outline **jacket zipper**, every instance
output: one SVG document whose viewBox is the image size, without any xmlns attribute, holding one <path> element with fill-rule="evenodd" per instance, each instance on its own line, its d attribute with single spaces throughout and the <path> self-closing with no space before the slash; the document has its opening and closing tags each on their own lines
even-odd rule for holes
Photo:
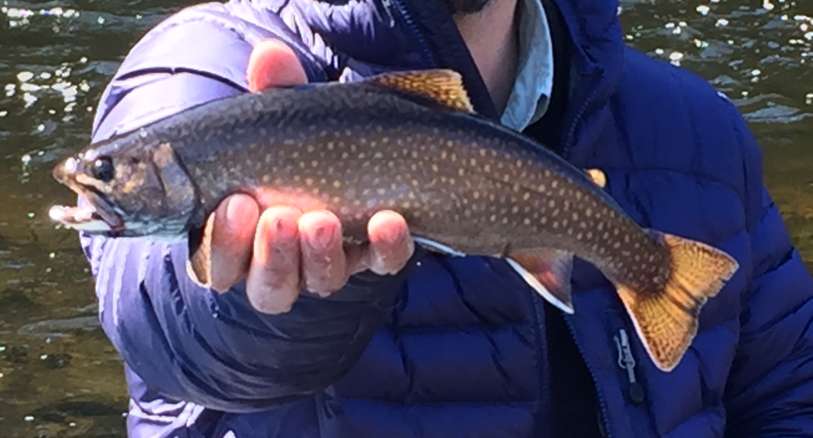
<svg viewBox="0 0 813 438">
<path fill-rule="evenodd" d="M 429 64 L 434 65 L 434 59 L 425 38 L 419 29 L 413 18 L 401 0 L 382 0 L 382 4 L 387 11 L 390 20 L 391 26 L 394 25 L 394 18 L 392 12 L 393 5 L 400 14 L 407 27 L 417 39 L 419 45 L 425 61 Z M 607 403 L 600 388 L 595 372 L 582 347 L 576 339 L 575 330 L 572 323 L 569 319 L 565 318 L 566 324 L 577 348 L 584 361 L 593 382 L 597 397 L 600 409 L 601 422 L 607 438 L 612 438 L 613 435 L 609 427 L 608 416 L 608 408 Z M 573 121 L 568 133 L 563 156 L 567 156 L 572 142 L 572 138 L 575 133 L 576 127 L 596 93 L 595 87 L 580 109 Z"/>
<path fill-rule="evenodd" d="M 420 50 L 424 60 L 427 65 L 434 65 L 434 57 L 424 36 L 420 31 L 414 19 L 404 4 L 404 0 L 381 0 L 383 5 L 391 19 L 391 22 L 394 27 L 395 22 L 393 12 L 393 6 L 406 25 L 407 29 L 414 35 L 420 47 Z"/>
<path fill-rule="evenodd" d="M 564 318 L 569 331 L 574 342 L 584 362 L 593 382 L 600 411 L 600 425 L 603 429 L 607 438 L 612 438 L 612 431 L 611 431 L 608 419 L 609 416 L 607 403 L 601 390 L 597 376 L 591 363 L 588 359 L 583 348 L 576 338 L 575 331 L 572 321 L 568 318 Z"/>
<path fill-rule="evenodd" d="M 573 120 L 568 130 L 565 143 L 563 147 L 562 154 L 563 157 L 568 157 L 569 153 L 574 141 L 575 132 L 577 127 L 588 107 L 592 102 L 597 92 L 597 87 L 592 87 L 591 91 L 587 98 L 582 105 Z M 599 74 L 599 80 L 603 78 L 604 74 L 602 70 Z"/>
<path fill-rule="evenodd" d="M 613 437 L 609 422 L 609 410 L 593 367 L 588 359 L 582 346 L 576 338 L 575 331 L 572 321 L 568 318 L 564 318 L 573 340 L 587 368 L 593 382 L 599 407 L 600 421 L 600 425 L 603 432 L 602 435 L 608 438 Z M 579 109 L 570 126 L 567 133 L 562 152 L 562 157 L 566 159 L 568 158 L 577 126 L 595 96 L 597 91 L 594 86 L 593 89 Z M 602 72 L 599 76 L 604 76 Z"/>
</svg>

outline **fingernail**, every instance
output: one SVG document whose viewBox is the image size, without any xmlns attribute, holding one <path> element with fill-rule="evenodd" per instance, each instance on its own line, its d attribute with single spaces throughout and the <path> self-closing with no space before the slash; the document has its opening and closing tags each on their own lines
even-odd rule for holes
<svg viewBox="0 0 813 438">
<path fill-rule="evenodd" d="M 327 226 L 321 226 L 308 236 L 308 244 L 314 249 L 318 251 L 323 251 L 333 244 L 335 237 L 335 231 L 333 227 Z"/>
<path fill-rule="evenodd" d="M 271 216 L 271 221 L 266 223 L 263 233 L 269 233 L 277 239 L 287 242 L 291 242 L 292 240 L 297 239 L 298 231 L 298 227 L 295 219 L 286 214 L 281 213 Z"/>
<path fill-rule="evenodd" d="M 237 220 L 241 215 L 240 202 L 237 201 L 237 197 L 233 196 L 227 200 L 226 211 L 226 219 L 231 223 Z"/>
<path fill-rule="evenodd" d="M 247 226 L 248 222 L 247 217 L 256 215 L 256 212 L 252 210 L 255 206 L 254 201 L 244 195 L 236 195 L 228 198 L 227 201 L 225 215 L 227 232 L 234 235 L 238 234 L 241 235 L 253 233 L 253 228 Z"/>
</svg>

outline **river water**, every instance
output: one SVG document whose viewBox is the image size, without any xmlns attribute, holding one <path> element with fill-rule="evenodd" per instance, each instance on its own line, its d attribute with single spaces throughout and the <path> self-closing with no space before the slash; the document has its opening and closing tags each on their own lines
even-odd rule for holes
<svg viewBox="0 0 813 438">
<path fill-rule="evenodd" d="M 129 47 L 148 29 L 170 13 L 194 2 L 146 0 L 137 1 L 91 0 L 28 2 L 0 0 L 0 185 L 0 437 L 65 436 L 95 437 L 123 435 L 126 398 L 119 359 L 96 324 L 95 297 L 87 268 L 73 233 L 58 229 L 46 219 L 48 206 L 72 201 L 72 195 L 52 182 L 48 173 L 57 159 L 87 143 L 93 110 L 105 85 Z M 735 101 L 751 125 L 765 151 L 766 181 L 784 214 L 794 240 L 808 262 L 813 258 L 813 125 L 813 1 L 699 1 L 625 1 L 620 11 L 628 42 L 652 55 L 699 73 Z"/>
</svg>

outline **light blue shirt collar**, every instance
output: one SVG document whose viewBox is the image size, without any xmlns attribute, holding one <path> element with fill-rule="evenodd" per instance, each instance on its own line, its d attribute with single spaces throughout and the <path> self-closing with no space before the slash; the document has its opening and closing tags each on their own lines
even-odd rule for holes
<svg viewBox="0 0 813 438">
<path fill-rule="evenodd" d="M 505 109 L 500 120 L 503 125 L 516 130 L 521 131 L 540 119 L 546 111 L 552 91 L 553 81 L 553 53 L 552 40 L 546 15 L 541 0 L 520 0 L 519 9 L 519 47 L 517 65 L 517 75 Z"/>
</svg>

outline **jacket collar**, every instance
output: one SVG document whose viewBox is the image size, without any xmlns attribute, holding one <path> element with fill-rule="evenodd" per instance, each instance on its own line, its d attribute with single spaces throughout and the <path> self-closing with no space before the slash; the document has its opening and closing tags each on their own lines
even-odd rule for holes
<svg viewBox="0 0 813 438">
<path fill-rule="evenodd" d="M 548 15 L 556 15 L 559 23 L 552 26 L 554 49 L 556 55 L 567 54 L 569 60 L 554 59 L 554 64 L 570 67 L 557 73 L 567 72 L 568 78 L 554 77 L 554 94 L 563 95 L 561 108 L 552 107 L 549 112 L 560 110 L 561 114 L 552 116 L 560 121 L 556 138 L 561 144 L 553 147 L 569 158 L 576 158 L 583 154 L 586 145 L 590 144 L 589 137 L 580 132 L 582 121 L 594 110 L 603 106 L 614 92 L 622 72 L 624 43 L 617 11 L 618 0 L 543 0 Z M 494 119 L 498 118 L 497 112 L 488 94 L 486 87 L 445 3 L 438 0 L 390 0 L 402 17 L 409 31 L 414 32 L 416 44 L 424 44 L 430 56 L 427 66 L 451 68 L 461 73 L 475 108 L 483 116 Z M 566 84 L 567 90 L 561 90 L 561 84 Z"/>
<path fill-rule="evenodd" d="M 624 51 L 623 35 L 618 17 L 618 1 L 582 0 L 549 0 L 560 12 L 565 36 L 560 42 L 564 39 L 569 46 L 571 58 L 570 87 L 567 99 L 562 134 L 561 132 L 562 154 L 571 161 L 582 162 L 593 143 L 591 133 L 582 127 L 583 123 L 592 112 L 606 104 L 615 91 L 622 74 Z"/>
<path fill-rule="evenodd" d="M 409 31 L 415 32 L 417 44 L 425 44 L 431 54 L 431 67 L 449 68 L 456 70 L 462 75 L 464 84 L 475 109 L 480 115 L 492 119 L 498 119 L 499 115 L 489 95 L 484 82 L 461 36 L 445 2 L 438 0 L 391 0 L 398 8 Z"/>
</svg>

